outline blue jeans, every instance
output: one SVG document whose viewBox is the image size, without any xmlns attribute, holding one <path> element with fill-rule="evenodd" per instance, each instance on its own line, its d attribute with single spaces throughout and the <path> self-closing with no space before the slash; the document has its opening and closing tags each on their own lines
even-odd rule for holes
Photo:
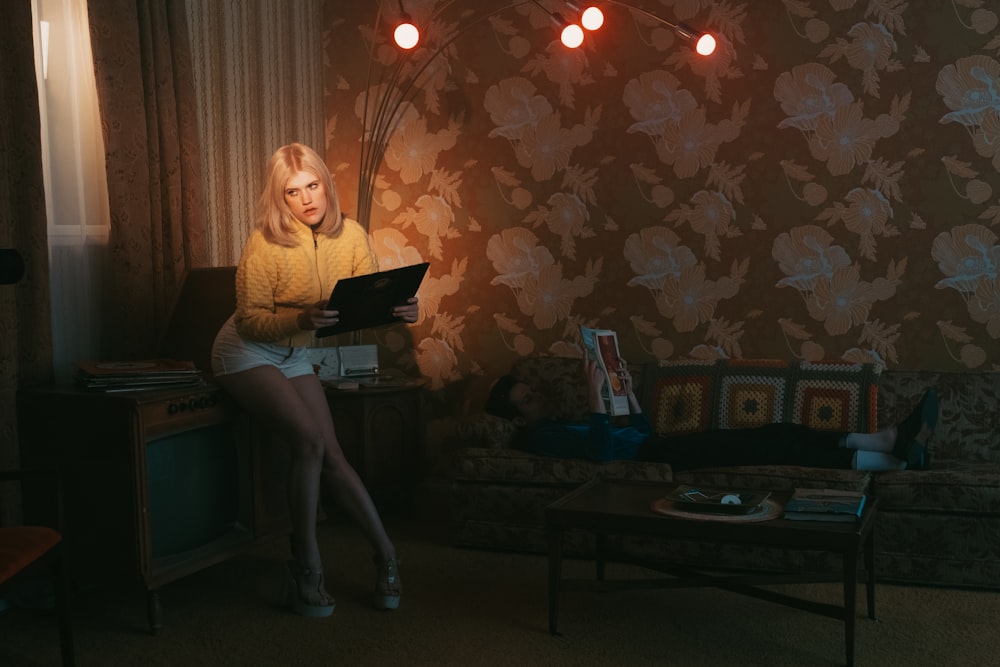
<svg viewBox="0 0 1000 667">
<path fill-rule="evenodd" d="M 855 451 L 842 446 L 846 433 L 820 430 L 797 424 L 780 423 L 751 428 L 717 430 L 667 436 L 651 436 L 639 445 L 636 460 L 668 463 L 675 471 L 699 468 L 762 465 L 787 465 L 826 468 L 852 469 Z"/>
</svg>

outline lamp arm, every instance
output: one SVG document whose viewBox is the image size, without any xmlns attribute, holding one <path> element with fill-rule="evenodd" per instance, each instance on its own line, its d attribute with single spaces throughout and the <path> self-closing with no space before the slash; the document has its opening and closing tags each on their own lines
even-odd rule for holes
<svg viewBox="0 0 1000 667">
<path fill-rule="evenodd" d="M 603 0 L 604 2 L 623 7 L 636 12 L 648 18 L 658 22 L 664 24 L 677 32 L 683 37 L 689 39 L 696 35 L 694 31 L 684 24 L 679 24 L 673 23 L 649 11 L 644 9 L 619 0 Z"/>
<path fill-rule="evenodd" d="M 461 28 L 436 48 L 416 70 L 398 95 L 393 96 L 392 92 L 398 83 L 405 65 L 411 58 L 411 53 L 407 53 L 400 59 L 388 80 L 386 92 L 373 117 L 372 135 L 368 141 L 369 150 L 362 149 L 362 163 L 359 175 L 359 220 L 367 230 L 370 223 L 369 218 L 373 199 L 375 179 L 383 160 L 388 138 L 396 129 L 401 119 L 398 114 L 401 105 L 408 100 L 414 87 L 427 68 L 454 42 L 475 26 L 509 9 L 536 1 L 534 0 L 515 0 L 474 19 Z M 363 141 L 367 131 L 367 121 L 368 95 L 371 91 L 371 63 L 373 59 L 370 55 L 369 62 L 369 81 L 365 102 L 362 132 Z M 438 11 L 435 16 L 452 3 L 450 1 Z M 360 213 L 364 206 L 364 214 Z"/>
<path fill-rule="evenodd" d="M 386 84 L 386 94 L 380 99 L 369 127 L 369 103 L 371 97 L 375 48 L 377 43 L 376 36 L 382 16 L 382 2 L 379 2 L 373 28 L 373 34 L 369 49 L 366 93 L 362 113 L 362 147 L 359 168 L 358 219 L 367 231 L 369 226 L 374 187 L 375 176 L 384 155 L 384 145 L 380 153 L 377 148 L 385 142 L 387 131 L 383 124 L 386 112 L 393 107 L 397 108 L 402 103 L 402 99 L 390 105 L 390 94 L 395 88 L 405 66 L 414 54 L 408 51 L 398 60 L 387 81 L 382 75 L 375 87 Z M 436 18 L 456 0 L 449 0 L 432 13 L 431 19 Z M 402 0 L 399 0 L 400 10 L 403 11 Z M 379 137 L 378 141 L 373 140 L 375 136 Z"/>
<path fill-rule="evenodd" d="M 375 58 L 374 58 L 376 42 L 374 30 L 369 48 L 368 63 L 368 68 L 366 80 L 370 89 Z M 366 131 L 368 112 L 369 96 L 366 91 L 365 99 L 362 110 L 362 142 L 366 141 L 364 135 Z M 382 14 L 382 3 L 379 1 L 374 24 L 377 30 Z M 360 162 L 359 183 L 361 174 L 363 174 L 366 160 L 365 159 L 364 150 L 362 150 L 362 154 Z"/>
</svg>

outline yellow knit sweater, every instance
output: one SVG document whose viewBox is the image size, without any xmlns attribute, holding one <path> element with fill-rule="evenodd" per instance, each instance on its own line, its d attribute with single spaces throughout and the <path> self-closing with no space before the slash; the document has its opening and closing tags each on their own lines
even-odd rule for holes
<svg viewBox="0 0 1000 667">
<path fill-rule="evenodd" d="M 303 307 L 329 298 L 333 287 L 340 278 L 370 273 L 377 270 L 377 261 L 370 249 L 367 233 L 355 220 L 345 219 L 341 231 L 334 237 L 321 235 L 314 241 L 311 230 L 303 224 L 296 234 L 298 243 L 292 248 L 268 242 L 258 229 L 252 233 L 245 246 L 237 269 L 235 325 L 239 334 L 249 340 L 300 347 L 315 344 L 314 332 L 300 329 L 296 320 Z"/>
</svg>

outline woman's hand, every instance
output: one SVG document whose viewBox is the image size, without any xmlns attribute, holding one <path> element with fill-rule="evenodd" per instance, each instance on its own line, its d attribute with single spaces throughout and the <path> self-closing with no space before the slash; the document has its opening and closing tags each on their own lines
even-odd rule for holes
<svg viewBox="0 0 1000 667">
<path fill-rule="evenodd" d="M 605 382 L 605 375 L 603 369 L 597 361 L 589 359 L 586 353 L 584 353 L 583 360 L 583 374 L 587 387 L 587 391 L 588 409 L 593 413 L 602 414 L 606 412 L 606 409 L 602 394 L 602 389 Z"/>
<path fill-rule="evenodd" d="M 634 396 L 634 388 L 633 379 L 629 370 L 627 362 L 622 358 L 618 358 L 618 367 L 616 370 L 618 376 L 622 382 L 626 395 L 630 396 Z"/>
<path fill-rule="evenodd" d="M 415 323 L 419 316 L 418 297 L 411 297 L 405 304 L 399 305 L 394 307 L 392 313 L 394 316 L 408 323 Z"/>
<path fill-rule="evenodd" d="M 626 361 L 620 358 L 619 361 L 619 377 L 622 379 L 626 392 L 631 414 L 637 414 L 642 412 L 639 402 L 634 392 L 634 383 Z"/>
<path fill-rule="evenodd" d="M 300 329 L 305 330 L 315 330 L 323 327 L 335 325 L 339 320 L 339 311 L 326 309 L 327 301 L 320 301 L 304 308 L 297 316 L 297 324 Z"/>
</svg>

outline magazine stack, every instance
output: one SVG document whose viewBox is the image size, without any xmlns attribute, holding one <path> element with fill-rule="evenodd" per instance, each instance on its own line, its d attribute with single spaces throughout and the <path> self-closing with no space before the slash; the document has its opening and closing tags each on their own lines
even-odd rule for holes
<svg viewBox="0 0 1000 667">
<path fill-rule="evenodd" d="M 813 489 L 797 488 L 785 506 L 784 518 L 792 520 L 851 522 L 859 520 L 862 514 L 866 498 L 863 492 L 829 489 Z"/>
</svg>

